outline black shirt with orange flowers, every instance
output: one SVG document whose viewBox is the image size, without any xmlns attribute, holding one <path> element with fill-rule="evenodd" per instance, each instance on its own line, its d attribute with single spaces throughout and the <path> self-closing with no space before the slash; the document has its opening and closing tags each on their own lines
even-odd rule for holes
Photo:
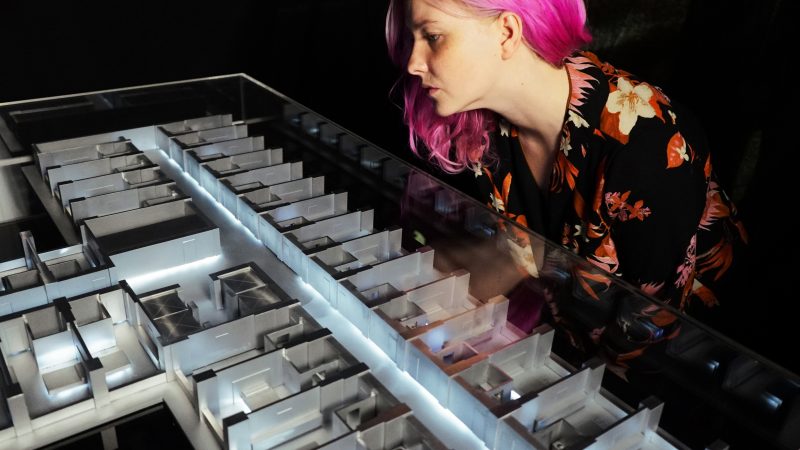
<svg viewBox="0 0 800 450">
<path fill-rule="evenodd" d="M 565 61 L 571 92 L 548 190 L 539 188 L 524 158 L 515 127 L 500 117 L 493 142 L 492 163 L 473 167 L 482 200 L 499 212 L 579 254 L 598 267 L 629 282 L 682 311 L 690 307 L 715 307 L 720 303 L 714 287 L 726 274 L 733 261 L 735 247 L 747 239 L 733 205 L 718 183 L 704 136 L 688 113 L 673 104 L 659 89 L 605 63 L 589 52 L 579 52 Z M 588 331 L 596 342 L 607 326 L 606 319 L 598 317 L 596 323 L 588 325 Z M 577 283 L 588 297 L 602 300 L 597 283 Z M 639 311 L 646 318 L 647 311 Z"/>
</svg>

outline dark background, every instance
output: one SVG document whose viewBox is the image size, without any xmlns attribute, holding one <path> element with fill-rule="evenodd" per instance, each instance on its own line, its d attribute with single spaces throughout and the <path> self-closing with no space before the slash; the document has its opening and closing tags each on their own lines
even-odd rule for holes
<svg viewBox="0 0 800 450">
<path fill-rule="evenodd" d="M 106 2 L 96 5 L 80 2 L 0 2 L 0 27 L 4 35 L 0 65 L 0 102 L 241 72 L 247 73 L 401 157 L 411 160 L 399 109 L 391 104 L 387 93 L 397 73 L 387 59 L 383 35 L 386 0 L 272 0 L 268 1 L 230 1 L 203 8 L 200 2 Z M 796 368 L 794 320 L 789 311 L 798 295 L 792 290 L 794 261 L 792 224 L 784 221 L 791 207 L 788 196 L 794 175 L 786 163 L 798 149 L 792 105 L 797 96 L 790 78 L 790 28 L 798 19 L 793 2 L 777 0 L 714 1 L 708 0 L 588 0 L 589 24 L 596 39 L 590 48 L 612 63 L 662 87 L 670 97 L 690 107 L 699 116 L 709 136 L 717 170 L 728 193 L 735 199 L 750 235 L 751 265 L 740 275 L 741 287 L 723 301 L 735 307 L 735 337 L 784 365 Z M 458 176 L 448 181 L 459 186 Z"/>
</svg>

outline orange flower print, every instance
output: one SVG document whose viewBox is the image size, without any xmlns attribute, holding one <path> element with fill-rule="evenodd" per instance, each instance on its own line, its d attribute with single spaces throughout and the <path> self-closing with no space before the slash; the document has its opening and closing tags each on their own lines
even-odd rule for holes
<svg viewBox="0 0 800 450">
<path fill-rule="evenodd" d="M 501 214 L 505 213 L 506 205 L 510 192 L 512 177 L 511 173 L 507 173 L 503 182 L 502 191 L 498 190 L 492 175 L 491 172 L 484 168 L 484 172 L 491 183 L 493 192 L 489 193 L 489 201 L 488 206 L 491 207 Z"/>
<path fill-rule="evenodd" d="M 628 72 L 617 68 L 606 62 L 600 61 L 598 57 L 594 53 L 586 51 L 587 52 L 583 52 L 586 58 L 600 68 L 605 74 L 613 76 L 617 76 L 628 77 L 632 75 Z"/>
<path fill-rule="evenodd" d="M 491 183 L 493 188 L 493 192 L 489 193 L 489 200 L 488 205 L 504 216 L 515 221 L 522 226 L 528 227 L 528 223 L 524 214 L 516 214 L 506 210 L 510 194 L 510 189 L 512 182 L 512 177 L 511 173 L 507 173 L 503 180 L 502 189 L 498 189 L 494 182 L 491 172 L 484 168 L 484 172 L 487 176 Z"/>
<path fill-rule="evenodd" d="M 553 173 L 551 178 L 550 189 L 551 192 L 560 192 L 565 183 L 568 185 L 570 190 L 574 190 L 579 171 L 569 160 L 563 152 L 558 152 L 556 158 L 556 162 L 553 167 Z"/>
<path fill-rule="evenodd" d="M 653 323 L 660 328 L 664 328 L 673 323 L 677 320 L 677 316 L 666 309 L 656 306 L 651 306 L 651 311 L 649 311 L 652 315 L 651 319 Z"/>
<path fill-rule="evenodd" d="M 593 254 L 590 255 L 589 261 L 595 265 L 611 273 L 615 273 L 617 271 L 619 264 L 615 244 L 608 233 L 603 239 L 598 247 Z"/>
<path fill-rule="evenodd" d="M 592 285 L 597 285 L 598 289 L 606 290 L 610 285 L 611 281 L 608 276 L 603 274 L 576 268 L 575 271 L 576 278 L 580 285 L 587 294 L 596 300 L 601 300 Z"/>
<path fill-rule="evenodd" d="M 733 260 L 733 246 L 730 242 L 723 238 L 713 247 L 708 251 L 698 256 L 699 274 L 703 274 L 708 271 L 713 270 L 718 270 L 713 280 L 718 280 L 729 268 L 732 264 Z"/>
<path fill-rule="evenodd" d="M 705 207 L 700 221 L 699 228 L 706 230 L 716 221 L 730 216 L 730 209 L 727 204 L 723 201 L 721 192 L 720 192 L 718 184 L 714 181 L 710 181 L 708 187 Z"/>
<path fill-rule="evenodd" d="M 667 147 L 667 168 L 675 168 L 681 166 L 684 161 L 689 161 L 689 156 L 687 153 L 687 146 L 683 137 L 680 132 L 676 132 L 669 141 Z"/>
<path fill-rule="evenodd" d="M 525 227 L 528 227 L 528 223 L 525 215 L 521 214 L 516 216 L 515 221 L 519 224 Z"/>
<path fill-rule="evenodd" d="M 644 207 L 644 200 L 639 200 L 632 205 L 626 202 L 630 195 L 631 191 L 628 191 L 622 194 L 615 192 L 605 193 L 605 203 L 609 216 L 614 219 L 618 219 L 623 222 L 634 219 L 642 221 L 652 213 L 649 207 Z"/>
<path fill-rule="evenodd" d="M 693 283 L 692 294 L 701 300 L 706 307 L 711 307 L 719 305 L 718 299 L 711 290 L 695 279 Z"/>
<path fill-rule="evenodd" d="M 619 78 L 617 81 L 617 89 L 609 94 L 605 107 L 610 114 L 619 114 L 619 131 L 626 136 L 630 134 L 639 117 L 650 118 L 656 116 L 656 110 L 653 106 L 650 101 L 653 96 L 653 91 L 651 87 L 644 83 L 635 86 L 625 78 Z"/>
</svg>

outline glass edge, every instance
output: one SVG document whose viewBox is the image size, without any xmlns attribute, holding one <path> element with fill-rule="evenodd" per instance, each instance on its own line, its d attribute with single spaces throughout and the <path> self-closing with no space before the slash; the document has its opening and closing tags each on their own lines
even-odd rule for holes
<svg viewBox="0 0 800 450">
<path fill-rule="evenodd" d="M 184 84 L 198 82 L 220 80 L 228 78 L 246 78 L 252 80 L 252 78 L 243 73 L 231 73 L 222 75 L 180 80 L 159 83 L 147 84 L 91 91 L 68 94 L 30 99 L 10 101 L 11 102 L 0 102 L 0 108 L 12 106 L 39 102 L 44 101 L 49 101 L 81 96 L 120 92 L 140 89 L 155 88 L 165 86 Z"/>
</svg>

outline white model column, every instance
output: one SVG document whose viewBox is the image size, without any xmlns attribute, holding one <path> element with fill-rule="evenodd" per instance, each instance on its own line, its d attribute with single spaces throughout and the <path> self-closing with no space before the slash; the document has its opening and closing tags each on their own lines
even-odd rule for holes
<svg viewBox="0 0 800 450">
<path fill-rule="evenodd" d="M 117 450 L 119 446 L 116 431 L 116 427 L 112 426 L 101 431 L 101 437 L 103 445 L 104 450 Z"/>
<path fill-rule="evenodd" d="M 249 419 L 246 414 L 240 412 L 223 420 L 223 427 L 225 438 L 225 442 L 229 450 L 249 450 L 252 448 L 250 436 L 251 434 Z"/>
<path fill-rule="evenodd" d="M 203 410 L 208 411 L 212 417 L 219 417 L 220 413 L 219 400 L 219 391 L 217 377 L 213 370 L 208 370 L 192 376 L 195 382 L 195 399 L 194 403 L 197 408 L 200 420 L 203 421 Z"/>
<path fill-rule="evenodd" d="M 110 396 L 108 386 L 106 380 L 106 370 L 97 358 L 94 358 L 87 363 L 89 370 L 89 380 L 96 408 L 100 408 L 109 404 L 110 402 Z"/>
<path fill-rule="evenodd" d="M 12 421 L 16 434 L 20 435 L 28 433 L 32 430 L 30 415 L 25 400 L 24 395 L 19 384 L 15 383 L 10 388 L 6 398 Z"/>
</svg>

